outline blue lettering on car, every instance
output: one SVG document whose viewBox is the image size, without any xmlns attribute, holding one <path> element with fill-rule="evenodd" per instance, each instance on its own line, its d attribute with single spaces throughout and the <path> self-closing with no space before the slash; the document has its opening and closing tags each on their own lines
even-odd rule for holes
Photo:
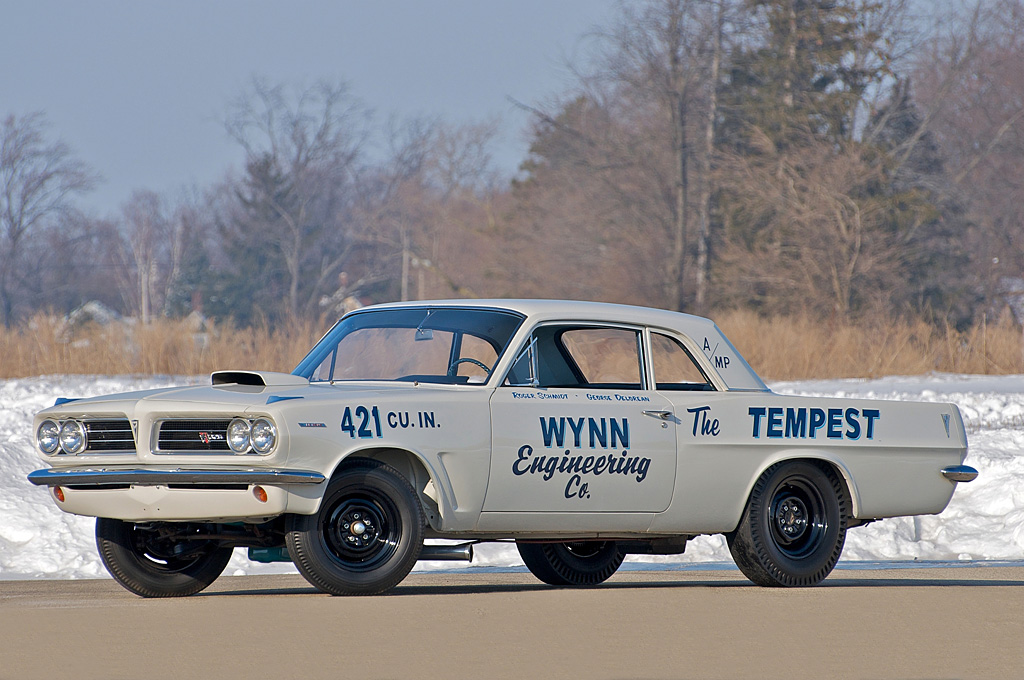
<svg viewBox="0 0 1024 680">
<path fill-rule="evenodd" d="M 541 434 L 545 447 L 550 448 L 554 446 L 558 448 L 565 446 L 567 424 L 571 434 L 574 448 L 583 448 L 584 432 L 586 432 L 590 448 L 595 448 L 599 445 L 603 448 L 629 448 L 629 425 L 627 418 L 592 418 L 540 417 Z"/>
<path fill-rule="evenodd" d="M 569 475 L 563 490 L 564 498 L 591 499 L 591 483 L 587 478 L 608 475 L 632 476 L 638 484 L 647 478 L 652 461 L 649 457 L 629 454 L 630 436 L 628 418 L 539 417 L 542 441 L 545 447 L 563 449 L 562 456 L 557 453 L 534 455 L 534 447 L 527 443 L 520 447 L 511 467 L 514 476 L 537 475 L 545 482 L 552 480 L 557 472 Z M 586 452 L 587 448 L 604 450 L 621 448 L 621 452 L 611 451 L 607 453 Z M 578 453 L 572 449 L 584 449 Z"/>
<path fill-rule="evenodd" d="M 835 408 L 824 409 L 813 407 L 788 408 L 776 407 L 748 407 L 748 414 L 752 419 L 752 437 L 759 438 L 763 435 L 769 438 L 789 439 L 796 438 L 817 438 L 818 433 L 823 430 L 826 438 L 856 440 L 862 438 L 873 439 L 875 423 L 882 418 L 879 409 Z"/>
<path fill-rule="evenodd" d="M 688 408 L 686 412 L 694 414 L 692 432 L 693 436 L 708 436 L 717 437 L 720 433 L 720 423 L 719 419 L 710 417 L 711 406 L 699 406 L 701 407 Z"/>
</svg>

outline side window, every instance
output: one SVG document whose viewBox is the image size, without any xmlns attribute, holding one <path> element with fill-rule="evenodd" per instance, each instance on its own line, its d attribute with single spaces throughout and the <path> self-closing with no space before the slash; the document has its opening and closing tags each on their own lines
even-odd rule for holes
<svg viewBox="0 0 1024 680">
<path fill-rule="evenodd" d="M 336 348 L 320 364 L 313 372 L 310 378 L 312 382 L 330 381 L 333 372 L 336 356 Z"/>
<path fill-rule="evenodd" d="M 604 387 L 618 389 L 640 389 L 642 384 L 639 345 L 639 335 L 637 331 L 615 328 L 573 328 L 562 332 L 559 339 L 563 347 L 581 374 L 583 385 L 597 388 Z"/>
<path fill-rule="evenodd" d="M 685 348 L 673 338 L 657 333 L 651 333 L 651 341 L 654 378 L 658 390 L 702 391 L 714 389 Z"/>
</svg>

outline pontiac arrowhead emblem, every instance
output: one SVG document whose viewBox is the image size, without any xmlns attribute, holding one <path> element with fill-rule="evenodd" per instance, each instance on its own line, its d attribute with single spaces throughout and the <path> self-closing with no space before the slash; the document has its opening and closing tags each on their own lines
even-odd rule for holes
<svg viewBox="0 0 1024 680">
<path fill-rule="evenodd" d="M 942 414 L 942 418 L 947 436 L 948 439 L 950 436 L 950 415 L 945 413 Z"/>
</svg>

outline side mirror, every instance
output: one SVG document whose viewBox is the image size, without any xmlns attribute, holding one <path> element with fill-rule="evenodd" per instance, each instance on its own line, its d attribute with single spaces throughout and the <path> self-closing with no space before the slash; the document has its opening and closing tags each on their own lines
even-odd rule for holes
<svg viewBox="0 0 1024 680">
<path fill-rule="evenodd" d="M 424 325 L 433 313 L 434 309 L 429 309 L 423 319 L 417 327 L 414 334 L 414 341 L 428 341 L 433 340 L 433 329 L 423 328 Z"/>
</svg>

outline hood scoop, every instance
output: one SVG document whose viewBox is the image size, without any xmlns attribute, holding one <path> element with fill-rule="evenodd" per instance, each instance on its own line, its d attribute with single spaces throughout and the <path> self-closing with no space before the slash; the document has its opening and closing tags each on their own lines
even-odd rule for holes
<svg viewBox="0 0 1024 680">
<path fill-rule="evenodd" d="M 309 381 L 305 378 L 286 373 L 259 371 L 219 371 L 211 374 L 212 385 L 239 385 L 263 387 L 270 386 L 297 386 L 308 385 Z"/>
</svg>

